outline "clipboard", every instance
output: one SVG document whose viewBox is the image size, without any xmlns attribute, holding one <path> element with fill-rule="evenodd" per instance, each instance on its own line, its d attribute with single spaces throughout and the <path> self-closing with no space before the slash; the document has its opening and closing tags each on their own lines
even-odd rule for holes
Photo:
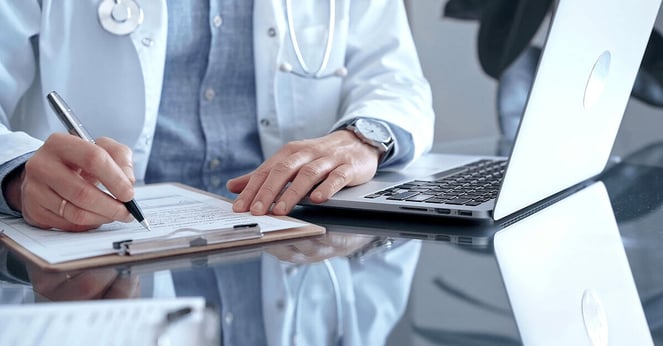
<svg viewBox="0 0 663 346">
<path fill-rule="evenodd" d="M 121 248 L 114 249 L 116 253 L 72 260 L 58 263 L 51 263 L 36 255 L 5 234 L 0 232 L 0 242 L 20 257 L 31 262 L 44 271 L 68 271 L 132 263 L 168 257 L 221 250 L 231 248 L 252 246 L 290 239 L 320 235 L 327 231 L 324 227 L 287 216 L 276 216 L 270 215 L 271 218 L 302 223 L 302 227 L 289 228 L 266 232 L 261 232 L 259 228 L 242 225 L 241 229 L 226 238 L 222 236 L 218 239 L 208 237 L 201 240 L 195 240 L 202 236 L 194 231 L 191 235 L 177 241 L 177 246 L 165 246 L 163 250 L 155 251 L 137 252 L 137 254 L 121 254 Z M 230 202 L 227 198 L 178 183 L 158 183 L 149 186 L 169 185 L 225 201 Z M 169 245 L 167 239 L 158 236 L 147 240 L 135 241 L 136 244 L 146 245 L 150 239 Z M 216 234 L 214 230 L 209 230 L 204 233 Z M 217 234 L 223 232 L 229 230 L 217 230 Z M 116 244 L 108 244 L 112 246 Z"/>
</svg>

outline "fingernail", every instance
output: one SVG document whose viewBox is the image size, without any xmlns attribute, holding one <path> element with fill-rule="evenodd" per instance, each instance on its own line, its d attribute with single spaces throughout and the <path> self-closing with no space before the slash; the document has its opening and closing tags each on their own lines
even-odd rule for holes
<svg viewBox="0 0 663 346">
<path fill-rule="evenodd" d="M 281 201 L 277 203 L 278 204 L 274 207 L 273 211 L 276 213 L 280 214 L 284 214 L 286 211 L 286 203 L 283 201 Z"/>
<path fill-rule="evenodd" d="M 245 204 L 243 200 L 238 200 L 234 202 L 234 210 L 244 210 L 245 206 Z"/>
<path fill-rule="evenodd" d="M 310 199 L 316 201 L 320 201 L 322 198 L 322 193 L 320 192 L 315 192 L 310 195 Z"/>
<path fill-rule="evenodd" d="M 125 223 L 130 223 L 134 221 L 136 219 L 130 214 L 122 221 Z"/>
<path fill-rule="evenodd" d="M 251 212 L 255 214 L 263 214 L 264 212 L 264 207 L 262 202 L 258 201 L 259 202 L 254 203 L 251 209 Z"/>
</svg>

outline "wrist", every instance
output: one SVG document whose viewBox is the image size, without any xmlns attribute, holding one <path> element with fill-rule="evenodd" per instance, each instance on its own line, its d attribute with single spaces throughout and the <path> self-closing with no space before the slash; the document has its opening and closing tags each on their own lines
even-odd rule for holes
<svg viewBox="0 0 663 346">
<path fill-rule="evenodd" d="M 346 130 L 352 133 L 360 140 L 366 144 L 376 149 L 379 155 L 378 160 L 378 165 L 381 165 L 386 159 L 390 157 L 393 151 L 394 143 L 394 136 L 388 124 L 380 120 L 369 118 L 356 118 L 346 123 L 338 129 Z"/>
<path fill-rule="evenodd" d="M 24 179 L 25 173 L 24 165 L 20 165 L 10 172 L 5 178 L 2 183 L 2 192 L 4 195 L 5 200 L 10 208 L 16 211 L 21 212 L 21 186 Z"/>
</svg>

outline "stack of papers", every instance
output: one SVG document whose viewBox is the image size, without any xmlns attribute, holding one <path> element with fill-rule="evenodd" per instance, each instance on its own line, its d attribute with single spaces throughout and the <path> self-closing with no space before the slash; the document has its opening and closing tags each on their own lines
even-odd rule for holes
<svg viewBox="0 0 663 346">
<path fill-rule="evenodd" d="M 219 326 L 217 313 L 206 309 L 204 298 L 191 298 L 114 300 L 61 303 L 43 303 L 27 305 L 4 305 L 0 311 L 0 345 L 161 345 L 165 344 L 176 345 L 204 345 L 219 344 Z"/>
</svg>

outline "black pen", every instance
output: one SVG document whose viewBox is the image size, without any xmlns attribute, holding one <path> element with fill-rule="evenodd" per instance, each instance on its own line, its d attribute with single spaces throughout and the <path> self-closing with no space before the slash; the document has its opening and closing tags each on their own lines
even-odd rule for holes
<svg viewBox="0 0 663 346">
<path fill-rule="evenodd" d="M 94 139 L 90 135 L 72 110 L 57 92 L 53 91 L 47 95 L 47 99 L 50 105 L 58 117 L 65 126 L 70 134 L 80 137 L 82 139 L 91 143 L 95 143 Z M 143 215 L 140 208 L 134 199 L 127 202 L 123 202 L 126 207 L 133 217 L 144 227 L 149 231 L 151 231 L 150 225 Z"/>
</svg>

